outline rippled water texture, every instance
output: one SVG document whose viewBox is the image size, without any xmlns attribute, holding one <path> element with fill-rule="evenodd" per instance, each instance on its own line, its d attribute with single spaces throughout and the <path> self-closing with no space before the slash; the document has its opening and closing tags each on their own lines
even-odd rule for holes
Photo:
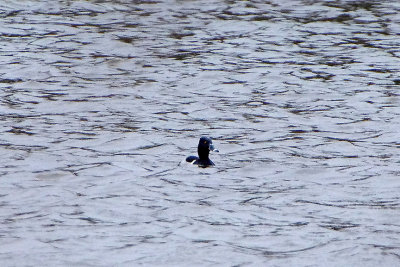
<svg viewBox="0 0 400 267">
<path fill-rule="evenodd" d="M 177 1 L 135 1 L 131 0 L 97 1 L 6 1 L 0 3 L 0 55 L 1 117 L 0 260 L 3 266 L 194 266 L 397 266 L 400 261 L 400 160 L 399 156 L 400 102 L 400 1 Z M 220 152 L 210 155 L 216 166 L 204 169 L 182 163 L 186 156 L 194 154 L 201 135 L 211 136 Z"/>
</svg>

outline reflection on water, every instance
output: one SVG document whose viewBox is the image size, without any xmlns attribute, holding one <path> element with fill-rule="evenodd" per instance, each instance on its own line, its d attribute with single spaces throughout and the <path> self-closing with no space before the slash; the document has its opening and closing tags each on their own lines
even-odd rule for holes
<svg viewBox="0 0 400 267">
<path fill-rule="evenodd" d="M 374 265 L 394 266 L 400 259 L 399 193 L 399 63 L 400 5 L 392 1 L 292 1 L 65 1 L 10 1 L 0 4 L 1 30 L 0 113 L 2 117 L 0 145 L 1 153 L 1 234 L 0 259 L 7 265 L 186 265 L 327 265 Z M 216 168 L 201 169 L 179 163 L 196 149 L 198 138 L 203 135 L 211 136 L 221 152 L 212 156 Z"/>
</svg>

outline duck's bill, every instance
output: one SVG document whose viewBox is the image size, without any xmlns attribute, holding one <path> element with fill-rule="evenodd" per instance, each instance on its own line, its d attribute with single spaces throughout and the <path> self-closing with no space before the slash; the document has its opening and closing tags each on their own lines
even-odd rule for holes
<svg viewBox="0 0 400 267">
<path fill-rule="evenodd" d="M 217 152 L 219 152 L 219 150 L 217 149 L 212 145 L 209 146 L 210 151 Z"/>
</svg>

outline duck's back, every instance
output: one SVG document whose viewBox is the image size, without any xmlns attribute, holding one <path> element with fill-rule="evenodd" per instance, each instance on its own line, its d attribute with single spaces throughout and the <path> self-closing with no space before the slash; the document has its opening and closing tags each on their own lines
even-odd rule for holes
<svg viewBox="0 0 400 267">
<path fill-rule="evenodd" d="M 195 156 L 189 156 L 186 158 L 186 162 L 187 162 L 195 164 L 194 162 L 196 162 L 199 158 Z"/>
</svg>

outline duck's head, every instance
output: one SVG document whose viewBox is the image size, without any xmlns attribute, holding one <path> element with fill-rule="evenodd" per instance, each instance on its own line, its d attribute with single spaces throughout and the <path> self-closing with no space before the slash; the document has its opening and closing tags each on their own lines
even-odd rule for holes
<svg viewBox="0 0 400 267">
<path fill-rule="evenodd" d="M 198 154 L 200 159 L 208 159 L 209 153 L 210 151 L 219 152 L 213 145 L 212 142 L 211 138 L 202 136 L 204 137 L 202 137 L 200 138 L 198 148 Z"/>
</svg>

